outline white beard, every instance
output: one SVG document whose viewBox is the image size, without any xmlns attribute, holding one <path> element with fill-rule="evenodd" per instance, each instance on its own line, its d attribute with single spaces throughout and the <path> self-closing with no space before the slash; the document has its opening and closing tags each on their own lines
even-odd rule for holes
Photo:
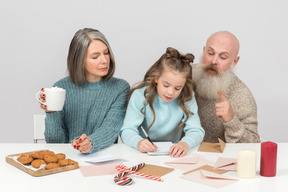
<svg viewBox="0 0 288 192">
<path fill-rule="evenodd" d="M 208 99 L 220 99 L 220 97 L 217 91 L 220 90 L 226 96 L 229 90 L 229 87 L 235 74 L 234 73 L 234 66 L 232 63 L 231 67 L 224 72 L 220 72 L 218 69 L 218 75 L 210 75 L 206 73 L 204 68 L 208 66 L 201 63 L 203 62 L 200 62 L 200 63 L 194 66 L 192 72 L 193 81 L 195 82 L 196 86 L 196 93 L 200 96 L 205 97 Z"/>
</svg>

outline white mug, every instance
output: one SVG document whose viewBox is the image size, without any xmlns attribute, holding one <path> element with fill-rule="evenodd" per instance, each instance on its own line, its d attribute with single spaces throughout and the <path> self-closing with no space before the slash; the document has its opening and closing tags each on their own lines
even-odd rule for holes
<svg viewBox="0 0 288 192">
<path fill-rule="evenodd" d="M 66 96 L 66 92 L 64 89 L 57 87 L 53 87 L 51 88 L 44 88 L 44 90 L 43 94 L 45 94 L 46 95 L 45 102 L 40 101 L 39 97 L 42 92 L 42 91 L 37 92 L 36 97 L 36 98 L 40 103 L 45 105 L 47 106 L 47 110 L 52 111 L 61 111 L 63 108 Z"/>
</svg>

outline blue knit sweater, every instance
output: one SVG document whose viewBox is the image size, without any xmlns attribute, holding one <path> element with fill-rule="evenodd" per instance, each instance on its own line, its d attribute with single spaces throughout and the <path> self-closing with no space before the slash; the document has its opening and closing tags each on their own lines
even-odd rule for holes
<svg viewBox="0 0 288 192">
<path fill-rule="evenodd" d="M 100 149 L 107 147 L 114 143 L 118 135 L 124 119 L 126 108 L 126 102 L 130 87 L 126 81 L 120 79 L 114 78 L 107 81 L 105 79 L 98 82 L 87 82 L 80 86 L 73 83 L 69 77 L 65 77 L 57 82 L 53 85 L 65 89 L 67 97 L 66 98 L 63 110 L 52 113 L 46 113 L 45 126 L 45 139 L 47 143 L 70 143 L 75 139 L 85 133 L 91 140 L 93 147 L 90 153 L 96 152 Z"/>
<path fill-rule="evenodd" d="M 141 129 L 141 125 L 145 129 L 152 141 L 170 141 L 174 143 L 181 141 L 186 142 L 189 146 L 190 149 L 200 144 L 203 139 L 204 135 L 204 130 L 201 126 L 200 121 L 198 114 L 198 109 L 197 104 L 195 98 L 185 103 L 189 108 L 190 111 L 194 113 L 194 115 L 189 115 L 188 120 L 186 121 L 184 129 L 182 128 L 177 128 L 181 121 L 185 120 L 186 116 L 185 114 L 177 102 L 176 99 L 172 101 L 167 103 L 161 99 L 161 97 L 157 94 L 153 103 L 154 111 L 155 109 L 156 118 L 154 123 L 152 127 L 148 131 L 147 129 L 153 120 L 153 114 L 151 109 L 148 105 L 143 111 L 144 115 L 141 113 L 141 109 L 147 104 L 146 100 L 144 96 L 144 90 L 147 88 L 145 87 L 135 90 L 131 96 L 127 109 L 126 114 L 123 125 L 121 129 L 121 138 L 124 143 L 132 147 L 137 149 L 137 145 L 139 141 L 145 137 Z M 183 130 L 185 134 L 183 138 L 181 138 L 182 132 Z"/>
</svg>

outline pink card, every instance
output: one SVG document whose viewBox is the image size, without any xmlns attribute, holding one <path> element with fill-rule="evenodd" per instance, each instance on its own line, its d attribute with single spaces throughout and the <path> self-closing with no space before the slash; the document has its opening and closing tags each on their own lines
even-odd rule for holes
<svg viewBox="0 0 288 192">
<path fill-rule="evenodd" d="M 215 164 L 215 167 L 213 168 L 218 169 L 230 171 L 237 171 L 237 159 L 235 158 L 227 158 L 219 157 Z"/>
<path fill-rule="evenodd" d="M 184 171 L 188 171 L 199 168 L 200 167 L 204 165 L 207 165 L 214 166 L 214 163 L 198 155 L 193 154 L 186 157 L 180 158 L 179 159 L 174 161 L 164 163 L 176 169 L 178 169 Z"/>
<path fill-rule="evenodd" d="M 207 171 L 203 170 L 197 170 L 199 171 L 192 172 L 188 174 L 181 176 L 181 178 L 198 183 L 209 186 L 215 188 L 220 188 L 238 181 L 238 179 L 234 179 L 223 175 Z"/>
<path fill-rule="evenodd" d="M 109 175 L 116 175 L 120 172 L 115 169 L 115 167 L 118 165 L 124 165 L 121 163 L 112 163 L 108 164 L 95 165 L 87 166 L 80 166 L 80 168 L 79 168 L 81 172 L 84 177 L 92 176 Z"/>
</svg>

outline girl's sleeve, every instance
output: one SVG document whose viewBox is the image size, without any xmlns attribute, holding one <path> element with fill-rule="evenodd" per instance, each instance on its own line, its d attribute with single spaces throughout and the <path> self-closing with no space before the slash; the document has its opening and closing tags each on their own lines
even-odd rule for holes
<svg viewBox="0 0 288 192">
<path fill-rule="evenodd" d="M 190 111 L 194 113 L 194 115 L 189 115 L 189 117 L 185 124 L 184 130 L 185 136 L 180 140 L 186 142 L 189 146 L 189 148 L 192 148 L 200 144 L 202 141 L 204 137 L 205 132 L 201 125 L 200 119 L 198 115 L 198 108 L 197 103 L 195 97 L 193 97 L 193 99 L 187 102 L 186 103 L 187 106 L 191 106 L 189 108 Z M 185 115 L 184 120 L 186 117 Z"/>
<path fill-rule="evenodd" d="M 133 148 L 137 149 L 137 145 L 140 140 L 143 139 L 139 134 L 139 130 L 138 129 L 141 125 L 142 124 L 144 119 L 144 115 L 141 113 L 141 109 L 142 109 L 146 102 L 146 101 L 142 92 L 142 96 L 139 90 L 135 90 L 131 96 L 128 105 L 123 125 L 120 132 L 121 138 L 123 142 Z"/>
</svg>

